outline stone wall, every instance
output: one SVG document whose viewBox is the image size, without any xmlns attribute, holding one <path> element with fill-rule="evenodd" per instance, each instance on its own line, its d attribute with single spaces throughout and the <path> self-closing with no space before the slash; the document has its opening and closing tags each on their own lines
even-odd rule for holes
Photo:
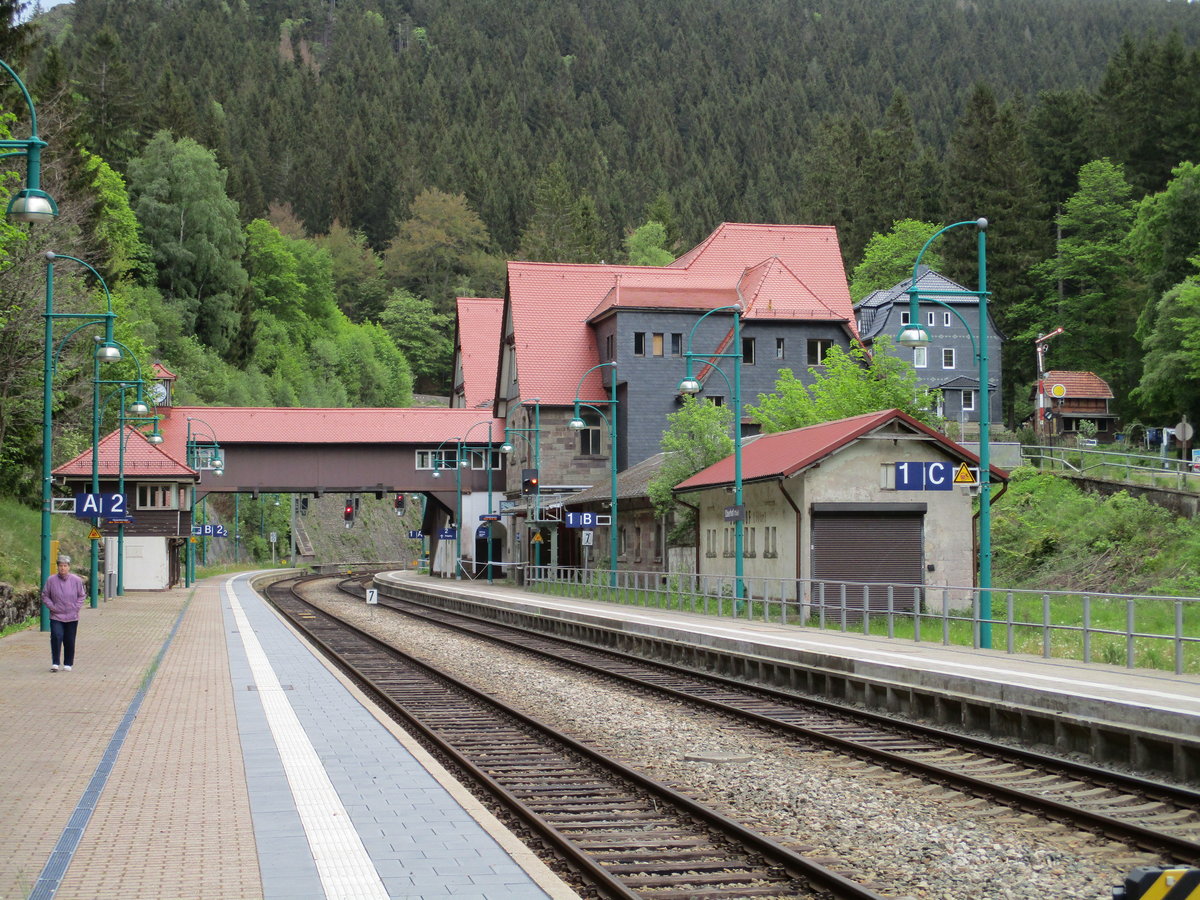
<svg viewBox="0 0 1200 900">
<path fill-rule="evenodd" d="M 16 591 L 13 586 L 0 581 L 0 628 L 4 628 L 24 621 L 30 617 L 39 614 L 40 598 L 37 590 Z"/>
</svg>

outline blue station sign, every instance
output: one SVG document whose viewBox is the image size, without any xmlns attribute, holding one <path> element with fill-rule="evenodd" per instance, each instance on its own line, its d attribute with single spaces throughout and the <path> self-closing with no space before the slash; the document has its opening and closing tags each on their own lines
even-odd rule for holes
<svg viewBox="0 0 1200 900">
<path fill-rule="evenodd" d="M 119 493 L 83 493 L 75 495 L 75 516 L 79 518 L 127 518 L 129 514 L 126 495 Z"/>
<path fill-rule="evenodd" d="M 190 532 L 193 536 L 216 537 L 224 537 L 228 536 L 228 531 L 225 526 L 218 524 L 204 524 L 200 525 L 193 525 Z"/>
<path fill-rule="evenodd" d="M 590 512 L 568 512 L 565 517 L 565 525 L 569 528 L 585 528 L 589 529 L 601 525 L 611 525 L 611 515 L 602 515 Z"/>
<path fill-rule="evenodd" d="M 950 491 L 956 486 L 970 486 L 979 483 L 976 475 L 965 462 L 955 463 L 951 461 L 913 461 L 895 463 L 895 489 L 915 491 Z"/>
</svg>

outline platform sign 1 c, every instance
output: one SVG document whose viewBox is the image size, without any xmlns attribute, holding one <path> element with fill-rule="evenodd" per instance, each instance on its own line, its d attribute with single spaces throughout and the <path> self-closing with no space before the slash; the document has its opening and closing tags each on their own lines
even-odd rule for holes
<svg viewBox="0 0 1200 900">
<path fill-rule="evenodd" d="M 951 491 L 955 485 L 956 464 L 950 461 L 910 461 L 895 463 L 895 489 L 913 491 Z"/>
</svg>

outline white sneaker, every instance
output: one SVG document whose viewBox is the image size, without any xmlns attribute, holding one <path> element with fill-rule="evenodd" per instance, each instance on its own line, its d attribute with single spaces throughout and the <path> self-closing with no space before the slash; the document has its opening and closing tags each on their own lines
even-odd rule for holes
<svg viewBox="0 0 1200 900">
<path fill-rule="evenodd" d="M 51 673 L 52 672 L 56 672 L 59 670 L 59 666 L 57 664 L 53 664 L 50 668 Z"/>
<path fill-rule="evenodd" d="M 68 665 L 64 665 L 63 668 L 64 671 L 70 671 L 72 670 L 72 666 Z"/>
</svg>

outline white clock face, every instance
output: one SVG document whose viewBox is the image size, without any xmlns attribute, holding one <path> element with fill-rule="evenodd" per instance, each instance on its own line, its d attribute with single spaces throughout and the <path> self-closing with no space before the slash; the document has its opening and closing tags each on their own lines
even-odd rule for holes
<svg viewBox="0 0 1200 900">
<path fill-rule="evenodd" d="M 161 404 L 166 400 L 168 392 L 166 386 L 161 383 L 156 383 L 150 388 L 150 393 L 155 403 Z"/>
</svg>

